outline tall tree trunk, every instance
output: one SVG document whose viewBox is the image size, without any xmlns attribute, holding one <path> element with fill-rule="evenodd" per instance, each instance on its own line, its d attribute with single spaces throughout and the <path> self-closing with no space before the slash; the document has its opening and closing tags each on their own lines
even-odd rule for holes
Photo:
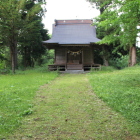
<svg viewBox="0 0 140 140">
<path fill-rule="evenodd" d="M 14 53 L 15 59 L 15 69 L 18 69 L 18 59 L 17 56 L 18 58 L 17 53 L 18 53 L 17 50 L 17 44 L 16 42 L 15 51 L 15 55 Z"/>
<path fill-rule="evenodd" d="M 14 41 L 10 42 L 10 48 L 11 56 L 11 60 L 12 72 L 15 73 L 15 69 L 17 68 L 17 45 L 16 41 L 12 40 Z"/>
<path fill-rule="evenodd" d="M 109 66 L 109 64 L 105 56 L 103 54 L 103 65 L 105 66 Z"/>
<path fill-rule="evenodd" d="M 108 51 L 104 48 L 106 47 L 102 46 L 103 56 L 102 55 L 103 61 L 103 65 L 105 66 L 109 66 L 108 59 Z"/>
<path fill-rule="evenodd" d="M 129 53 L 129 66 L 134 66 L 136 63 L 136 47 L 132 46 L 131 48 L 130 46 Z"/>
<path fill-rule="evenodd" d="M 27 66 L 26 58 L 27 56 L 27 49 L 28 48 L 24 47 L 23 54 L 23 64 L 25 69 Z"/>
<path fill-rule="evenodd" d="M 12 72 L 15 73 L 15 58 L 14 53 L 15 55 L 14 48 L 13 46 L 10 46 L 11 58 L 11 60 Z"/>
<path fill-rule="evenodd" d="M 98 10 L 100 10 L 100 15 L 104 12 L 104 8 L 102 7 Z"/>
</svg>

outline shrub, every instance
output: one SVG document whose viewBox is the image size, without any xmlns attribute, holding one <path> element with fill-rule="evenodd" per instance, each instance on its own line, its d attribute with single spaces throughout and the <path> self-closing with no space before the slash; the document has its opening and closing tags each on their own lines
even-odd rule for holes
<svg viewBox="0 0 140 140">
<path fill-rule="evenodd" d="M 127 55 L 125 56 L 120 57 L 122 58 L 116 58 L 109 60 L 109 64 L 114 67 L 118 69 L 122 69 L 128 66 L 128 57 L 130 56 Z"/>
<path fill-rule="evenodd" d="M 110 72 L 115 70 L 115 67 L 111 66 L 102 66 L 101 69 L 101 71 L 110 71 Z"/>
<path fill-rule="evenodd" d="M 4 63 L 4 61 L 0 61 L 0 69 L 4 69 L 5 68 Z"/>
</svg>

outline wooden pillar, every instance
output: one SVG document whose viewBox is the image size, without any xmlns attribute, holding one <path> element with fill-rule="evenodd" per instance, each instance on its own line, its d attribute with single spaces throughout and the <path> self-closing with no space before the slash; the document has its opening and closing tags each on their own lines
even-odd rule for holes
<svg viewBox="0 0 140 140">
<path fill-rule="evenodd" d="M 67 70 L 67 51 L 68 51 L 66 47 L 65 49 L 65 70 Z"/>
<path fill-rule="evenodd" d="M 54 59 L 54 63 L 56 63 L 56 49 L 54 49 L 55 58 Z"/>
<path fill-rule="evenodd" d="M 92 62 L 94 65 L 94 47 L 92 45 L 92 58 L 93 62 Z"/>
<path fill-rule="evenodd" d="M 82 49 L 82 67 L 84 71 L 84 63 L 83 65 L 84 60 L 83 56 L 84 52 L 83 51 L 83 46 Z"/>
</svg>

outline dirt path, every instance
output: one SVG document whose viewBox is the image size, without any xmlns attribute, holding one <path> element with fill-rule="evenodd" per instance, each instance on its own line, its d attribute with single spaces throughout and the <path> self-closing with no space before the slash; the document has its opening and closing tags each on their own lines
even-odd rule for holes
<svg viewBox="0 0 140 140">
<path fill-rule="evenodd" d="M 131 137 L 131 135 L 126 124 L 127 124 L 124 118 L 120 115 L 113 111 L 102 101 L 94 94 L 89 84 L 86 74 L 64 74 L 66 75 L 61 75 L 55 80 L 50 83 L 50 84 L 42 86 L 40 90 L 39 90 L 35 99 L 33 111 L 34 111 L 32 115 L 27 116 L 24 120 L 23 125 L 15 133 L 15 134 L 10 137 L 9 140 L 135 140 L 136 138 Z"/>
</svg>

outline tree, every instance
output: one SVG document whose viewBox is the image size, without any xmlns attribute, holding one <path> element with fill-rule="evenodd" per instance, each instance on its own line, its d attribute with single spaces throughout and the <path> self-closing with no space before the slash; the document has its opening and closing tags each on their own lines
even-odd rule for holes
<svg viewBox="0 0 140 140">
<path fill-rule="evenodd" d="M 103 13 L 112 2 L 111 0 L 105 0 L 107 1 L 101 0 L 86 0 L 92 3 L 90 4 L 95 4 L 96 8 L 99 9 L 100 13 L 101 16 Z M 96 25 L 97 29 L 97 37 L 100 39 L 104 38 L 106 34 L 108 34 L 109 31 L 105 31 L 107 30 L 102 27 L 97 24 L 105 19 L 100 18 L 96 18 L 96 23 L 93 24 Z M 102 51 L 99 53 L 103 60 L 103 65 L 108 66 L 109 64 L 108 60 L 110 55 L 110 53 L 108 51 L 109 46 L 106 46 L 104 43 L 102 46 Z"/>
<path fill-rule="evenodd" d="M 115 48 L 116 51 L 121 48 L 127 50 L 129 50 L 129 66 L 132 66 L 136 64 L 136 48 L 135 43 L 136 45 L 136 39 L 138 31 L 137 26 L 140 25 L 140 1 L 138 0 L 122 0 L 124 1 L 118 0 L 111 0 L 106 1 L 102 0 L 87 0 L 94 3 L 95 3 L 98 9 L 100 9 L 100 11 L 101 15 L 96 19 L 98 27 L 97 28 L 97 34 L 100 36 L 97 36 L 103 40 L 100 43 L 100 44 L 117 45 L 116 50 Z"/>
<path fill-rule="evenodd" d="M 112 0 L 86 0 L 88 1 L 95 4 L 97 9 L 101 10 L 100 11 L 100 14 L 102 14 L 107 7 L 111 4 Z"/>
<path fill-rule="evenodd" d="M 48 31 L 44 29 L 43 30 L 44 26 L 41 22 L 41 20 L 42 14 L 40 13 L 39 15 L 33 16 L 30 20 L 25 22 L 23 26 L 24 30 L 22 30 L 22 33 L 19 39 L 19 47 L 20 53 L 22 56 L 22 65 L 25 67 L 29 67 L 27 66 L 33 67 L 35 62 L 36 61 L 40 61 L 41 59 L 42 54 L 44 54 L 46 50 L 46 48 L 42 45 L 42 41 L 43 39 L 45 40 L 49 39 L 48 35 L 47 34 Z M 26 6 L 27 11 L 28 11 L 35 5 L 34 2 L 27 3 Z M 25 12 L 22 17 L 24 19 L 26 19 L 27 14 Z"/>
<path fill-rule="evenodd" d="M 20 53 L 22 56 L 22 65 L 25 67 L 33 67 L 35 62 L 36 61 L 40 62 L 39 65 L 41 62 L 40 63 L 41 57 L 46 51 L 46 46 L 45 48 L 42 44 L 42 40 L 45 38 L 47 41 L 48 37 L 47 33 L 48 31 L 44 29 L 43 30 L 43 25 L 42 25 L 39 20 L 37 23 L 36 21 L 36 25 L 32 30 L 28 30 L 28 32 L 24 33 L 21 37 L 19 41 L 20 41 L 20 48 L 19 46 Z"/>
<path fill-rule="evenodd" d="M 35 16 L 41 12 L 42 8 L 40 3 L 35 4 L 28 12 L 26 8 L 26 4 L 27 2 L 29 3 L 36 0 L 1 0 L 0 1 L 0 30 L 3 37 L 6 42 L 6 45 L 9 46 L 11 58 L 12 69 L 13 73 L 15 73 L 15 69 L 17 66 L 17 51 L 18 39 L 19 37 L 22 33 L 24 23 L 28 21 Z M 28 14 L 27 15 L 25 19 L 22 18 L 24 13 Z"/>
<path fill-rule="evenodd" d="M 119 12 L 121 12 L 121 14 L 119 18 L 120 19 L 123 32 L 120 32 L 120 40 L 122 44 L 125 48 L 129 49 L 129 66 L 132 66 L 136 64 L 136 39 L 138 31 L 137 27 L 140 23 L 140 1 L 136 0 L 130 1 L 132 0 L 125 0 L 122 4 L 121 8 L 120 8 Z"/>
<path fill-rule="evenodd" d="M 138 31 L 137 27 L 140 23 L 140 1 L 136 0 L 130 1 L 132 0 L 116 1 L 114 0 L 112 4 L 107 8 L 101 16 L 101 18 L 104 18 L 104 20 L 99 23 L 99 26 L 104 28 L 108 30 L 114 29 L 113 28 L 117 30 L 114 30 L 105 36 L 100 43 L 105 43 L 110 44 L 115 42 L 118 41 L 120 42 L 120 46 L 118 47 L 122 47 L 124 49 L 129 49 L 129 66 L 132 66 L 136 64 L 136 48 L 135 46 L 136 42 L 136 38 Z"/>
</svg>

